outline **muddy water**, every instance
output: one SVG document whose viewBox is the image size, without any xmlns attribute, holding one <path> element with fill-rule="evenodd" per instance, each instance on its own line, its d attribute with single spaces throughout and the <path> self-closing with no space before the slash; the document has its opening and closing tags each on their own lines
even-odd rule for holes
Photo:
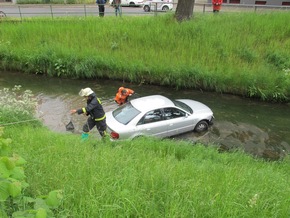
<svg viewBox="0 0 290 218">
<path fill-rule="evenodd" d="M 176 90 L 169 88 L 157 86 L 132 84 L 124 83 L 120 81 L 98 80 L 79 80 L 52 78 L 41 76 L 7 72 L 0 72 L 0 88 L 11 88 L 15 85 L 22 85 L 23 90 L 29 89 L 33 91 L 37 96 L 39 100 L 37 115 L 47 127 L 54 131 L 61 132 L 66 132 L 65 126 L 71 119 L 76 127 L 75 135 L 81 132 L 82 125 L 86 118 L 78 115 L 70 116 L 69 109 L 78 109 L 86 104 L 78 95 L 79 89 L 87 87 L 91 87 L 101 99 L 103 103 L 105 111 L 111 110 L 117 107 L 113 100 L 118 87 L 123 86 L 132 88 L 136 92 L 141 95 L 161 94 L 173 98 L 191 98 L 202 102 L 209 106 L 213 111 L 215 116 L 215 120 L 214 124 L 207 133 L 201 135 L 190 132 L 173 138 L 177 140 L 188 140 L 194 143 L 199 141 L 208 144 L 213 144 L 223 150 L 241 149 L 253 155 L 273 160 L 281 158 L 290 153 L 290 105 L 276 104 L 261 102 L 230 95 L 221 94 L 189 90 Z"/>
</svg>

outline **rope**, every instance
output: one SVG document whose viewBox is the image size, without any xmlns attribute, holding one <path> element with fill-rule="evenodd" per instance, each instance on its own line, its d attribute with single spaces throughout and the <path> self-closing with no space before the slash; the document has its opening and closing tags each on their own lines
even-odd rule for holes
<svg viewBox="0 0 290 218">
<path fill-rule="evenodd" d="M 32 120 L 27 120 L 15 122 L 10 123 L 0 124 L 0 126 L 5 126 L 17 124 L 19 123 L 30 122 L 37 120 L 39 119 L 30 119 Z"/>
</svg>

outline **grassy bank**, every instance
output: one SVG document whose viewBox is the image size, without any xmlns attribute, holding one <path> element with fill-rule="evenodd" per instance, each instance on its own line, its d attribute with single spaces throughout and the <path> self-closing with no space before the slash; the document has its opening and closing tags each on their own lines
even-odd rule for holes
<svg viewBox="0 0 290 218">
<path fill-rule="evenodd" d="M 6 136 L 12 137 L 14 151 L 25 158 L 28 163 L 26 168 L 27 180 L 31 187 L 26 191 L 33 196 L 38 196 L 51 190 L 60 189 L 64 190 L 64 199 L 62 212 L 73 217 L 210 217 L 289 217 L 289 160 L 285 159 L 280 162 L 264 162 L 238 152 L 234 153 L 218 153 L 216 149 L 182 142 L 178 143 L 168 140 L 159 141 L 151 139 L 113 144 L 96 141 L 81 143 L 78 136 L 52 133 L 46 129 L 27 126 L 18 128 L 5 128 Z"/>
<path fill-rule="evenodd" d="M 17 70 L 25 72 L 58 76 L 87 78 L 104 77 L 112 79 L 120 79 L 138 83 L 151 83 L 181 88 L 200 89 L 226 93 L 230 93 L 272 101 L 289 101 L 290 87 L 290 27 L 288 23 L 290 19 L 290 14 L 281 12 L 264 14 L 252 13 L 235 13 L 214 15 L 210 14 L 197 14 L 193 20 L 188 22 L 178 23 L 170 15 L 154 17 L 107 17 L 103 19 L 92 17 L 82 18 L 34 19 L 23 22 L 1 22 L 0 67 L 5 70 Z"/>
</svg>

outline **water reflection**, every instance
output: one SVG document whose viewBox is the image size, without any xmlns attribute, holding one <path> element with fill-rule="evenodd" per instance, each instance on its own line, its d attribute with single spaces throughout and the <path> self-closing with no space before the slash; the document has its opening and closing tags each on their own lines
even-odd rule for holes
<svg viewBox="0 0 290 218">
<path fill-rule="evenodd" d="M 189 90 L 177 90 L 158 86 L 130 84 L 118 81 L 100 80 L 84 80 L 62 79 L 8 72 L 0 72 L 0 88 L 6 87 L 11 88 L 15 85 L 22 85 L 23 90 L 29 89 L 36 93 L 39 100 L 39 104 L 37 116 L 53 131 L 66 132 L 65 126 L 71 119 L 76 127 L 75 133 L 80 133 L 82 128 L 83 123 L 87 119 L 80 115 L 71 116 L 69 113 L 70 109 L 83 107 L 86 103 L 78 95 L 79 89 L 87 87 L 91 87 L 102 100 L 105 111 L 111 110 L 117 107 L 113 100 L 118 88 L 121 86 L 132 88 L 137 93 L 141 95 L 161 94 L 173 98 L 191 98 L 202 102 L 209 106 L 213 111 L 216 119 L 214 124 L 206 134 L 200 135 L 193 133 L 187 133 L 173 138 L 180 140 L 200 141 L 206 144 L 214 144 L 224 150 L 234 149 L 238 148 L 257 156 L 272 159 L 277 159 L 290 153 L 290 115 L 290 106 L 260 102 L 235 96 Z"/>
</svg>

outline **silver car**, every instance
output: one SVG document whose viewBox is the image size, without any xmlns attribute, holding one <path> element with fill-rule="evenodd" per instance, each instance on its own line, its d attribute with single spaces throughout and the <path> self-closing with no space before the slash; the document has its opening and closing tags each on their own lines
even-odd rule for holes
<svg viewBox="0 0 290 218">
<path fill-rule="evenodd" d="M 166 97 L 159 95 L 154 95 L 150 96 L 136 98 L 112 111 L 106 113 L 106 119 L 108 127 L 108 131 L 112 139 L 115 140 L 133 139 L 142 136 L 154 136 L 162 138 L 176 135 L 191 131 L 201 132 L 206 131 L 213 122 L 213 113 L 211 109 L 202 103 L 188 99 L 183 99 L 171 100 Z"/>
<path fill-rule="evenodd" d="M 121 2 L 121 6 L 137 7 L 139 7 L 143 5 L 143 1 L 141 0 L 122 0 Z M 113 5 L 113 0 L 109 0 L 109 4 L 112 5 Z"/>
<path fill-rule="evenodd" d="M 156 11 L 165 11 L 165 12 L 173 9 L 173 4 L 171 0 L 148 0 L 143 3 L 143 9 L 145 12 Z"/>
</svg>

